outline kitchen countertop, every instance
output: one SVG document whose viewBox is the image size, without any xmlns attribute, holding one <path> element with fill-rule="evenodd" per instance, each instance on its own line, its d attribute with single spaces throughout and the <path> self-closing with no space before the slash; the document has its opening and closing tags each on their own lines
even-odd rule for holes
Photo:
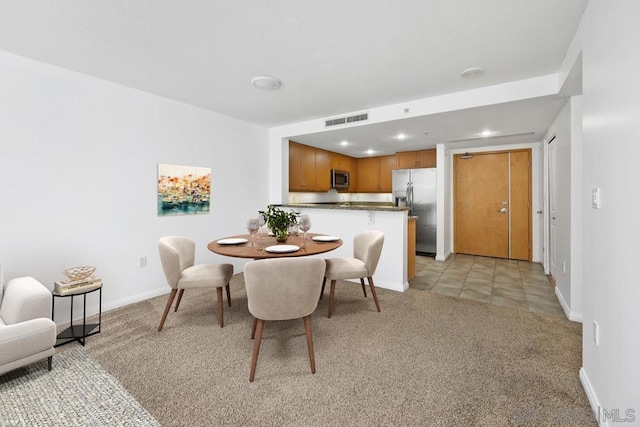
<svg viewBox="0 0 640 427">
<path fill-rule="evenodd" d="M 397 207 L 390 203 L 366 202 L 341 202 L 339 203 L 309 203 L 287 204 L 280 205 L 281 207 L 294 208 L 292 209 L 301 208 L 335 209 L 342 210 L 355 210 L 378 211 L 395 211 L 400 212 L 409 210 L 408 207 Z"/>
</svg>

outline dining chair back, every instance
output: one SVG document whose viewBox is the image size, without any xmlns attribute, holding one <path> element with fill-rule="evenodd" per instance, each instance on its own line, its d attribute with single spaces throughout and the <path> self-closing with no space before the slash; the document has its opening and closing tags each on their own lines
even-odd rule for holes
<svg viewBox="0 0 640 427">
<path fill-rule="evenodd" d="M 219 327 L 224 327 L 222 288 L 226 287 L 228 305 L 231 306 L 229 282 L 233 274 L 233 266 L 229 264 L 204 264 L 194 265 L 195 255 L 195 242 L 189 238 L 178 236 L 166 236 L 159 239 L 158 247 L 162 266 L 168 284 L 171 289 L 165 309 L 158 328 L 161 331 L 176 294 L 178 297 L 174 311 L 177 311 L 185 289 L 194 288 L 217 288 Z"/>
<path fill-rule="evenodd" d="M 250 381 L 254 380 L 256 366 L 263 333 L 264 321 L 286 320 L 303 318 L 312 373 L 316 372 L 311 325 L 311 315 L 316 309 L 325 269 L 325 263 L 323 259 L 317 258 L 277 258 L 248 262 L 244 268 L 244 275 L 249 311 L 254 317 L 252 336 L 255 340 L 250 373 Z"/>
<path fill-rule="evenodd" d="M 326 259 L 326 269 L 321 291 L 320 300 L 323 296 L 326 280 L 330 280 L 331 282 L 328 317 L 332 316 L 334 300 L 335 287 L 337 280 L 359 279 L 365 298 L 367 297 L 364 278 L 367 278 L 377 311 L 380 312 L 380 307 L 375 288 L 373 278 L 375 272 L 380 258 L 384 240 L 384 233 L 380 231 L 372 230 L 357 234 L 354 238 L 354 258 L 334 258 Z"/>
</svg>

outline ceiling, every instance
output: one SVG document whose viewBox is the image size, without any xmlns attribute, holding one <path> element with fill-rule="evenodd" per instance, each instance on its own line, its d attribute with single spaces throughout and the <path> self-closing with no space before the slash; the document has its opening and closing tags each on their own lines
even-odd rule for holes
<svg viewBox="0 0 640 427">
<path fill-rule="evenodd" d="M 0 3 L 0 50 L 59 66 L 268 127 L 333 116 L 423 98 L 557 73 L 588 0 L 349 0 L 266 0 L 203 1 L 197 0 L 5 0 Z M 494 128 L 498 133 L 544 132 L 561 106 L 558 98 L 519 103 L 500 111 L 493 108 L 468 110 L 431 116 L 425 121 L 406 119 L 403 132 L 417 135 L 405 147 L 418 148 L 476 133 L 469 125 Z M 258 90 L 249 83 L 254 75 L 274 75 L 283 81 L 280 89 L 273 91 Z M 392 122 L 387 127 L 379 125 L 357 127 L 367 138 L 404 127 Z M 344 136 L 325 132 L 323 137 L 309 135 L 307 141 L 328 147 Z M 471 67 L 482 67 L 487 71 L 480 79 L 461 79 L 460 72 Z"/>
</svg>

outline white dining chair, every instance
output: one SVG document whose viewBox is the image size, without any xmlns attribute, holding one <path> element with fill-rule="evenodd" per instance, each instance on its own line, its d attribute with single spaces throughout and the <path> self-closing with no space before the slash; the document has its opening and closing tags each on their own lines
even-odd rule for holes
<svg viewBox="0 0 640 427">
<path fill-rule="evenodd" d="M 321 299 L 324 292 L 326 280 L 330 280 L 331 284 L 329 302 L 328 317 L 331 317 L 333 310 L 335 287 L 337 280 L 359 279 L 366 299 L 366 290 L 363 278 L 367 278 L 374 301 L 378 312 L 380 312 L 380 307 L 375 288 L 373 278 L 381 253 L 384 240 L 384 236 L 383 232 L 374 230 L 360 233 L 354 237 L 354 258 L 336 258 L 326 259 L 326 269 L 321 291 Z"/>
<path fill-rule="evenodd" d="M 244 268 L 244 275 L 249 311 L 254 317 L 253 328 L 251 337 L 255 340 L 251 364 L 250 381 L 254 380 L 258 356 L 262 339 L 265 321 L 276 321 L 303 318 L 312 375 L 316 372 L 311 325 L 311 315 L 315 310 L 318 304 L 318 297 L 325 270 L 325 261 L 320 258 L 277 258 L 254 261 L 247 263 Z"/>
<path fill-rule="evenodd" d="M 233 274 L 233 264 L 204 264 L 194 265 L 195 253 L 195 242 L 188 238 L 176 236 L 167 236 L 159 239 L 158 244 L 162 266 L 168 283 L 171 289 L 158 329 L 161 332 L 176 293 L 178 297 L 174 311 L 177 312 L 180 303 L 185 289 L 198 288 L 217 288 L 218 315 L 220 327 L 224 327 L 222 287 L 226 288 L 228 305 L 231 306 L 229 282 Z"/>
</svg>

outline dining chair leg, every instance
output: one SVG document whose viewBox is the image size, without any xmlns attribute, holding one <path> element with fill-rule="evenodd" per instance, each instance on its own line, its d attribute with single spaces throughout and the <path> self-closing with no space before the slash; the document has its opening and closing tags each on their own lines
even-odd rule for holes
<svg viewBox="0 0 640 427">
<path fill-rule="evenodd" d="M 255 337 L 256 328 L 257 324 L 257 318 L 254 317 L 253 324 L 252 328 L 251 339 L 254 339 Z"/>
<path fill-rule="evenodd" d="M 255 373 L 260 346 L 262 338 L 264 324 L 264 320 L 260 319 L 257 319 L 256 338 L 254 342 L 254 347 L 252 355 L 251 367 L 250 374 L 250 382 L 253 382 Z"/>
<path fill-rule="evenodd" d="M 229 282 L 226 286 L 226 292 L 227 296 L 228 306 L 231 307 L 230 291 L 230 287 Z"/>
<path fill-rule="evenodd" d="M 313 342 L 311 324 L 311 316 L 310 315 L 303 317 L 304 321 L 306 337 L 309 355 L 312 375 L 316 372 Z"/>
<path fill-rule="evenodd" d="M 158 331 L 161 331 L 173 301 L 176 295 L 177 291 L 177 289 L 172 289 L 169 295 L 161 321 L 158 327 Z"/>
<path fill-rule="evenodd" d="M 223 314 L 223 305 L 224 307 L 223 300 L 222 287 L 218 287 L 217 290 L 218 311 L 218 316 L 221 329 L 224 325 Z"/>
<path fill-rule="evenodd" d="M 320 296 L 320 298 L 318 299 L 322 300 L 325 288 L 325 284 L 327 279 L 326 278 L 325 276 L 323 279 L 323 280 Z"/>
<path fill-rule="evenodd" d="M 331 282 L 329 302 L 328 317 L 329 318 L 331 318 L 332 313 L 333 309 L 334 296 L 336 280 L 332 280 Z"/>
<path fill-rule="evenodd" d="M 369 287 L 370 285 L 371 292 L 373 296 L 377 310 L 379 313 L 381 311 L 374 285 L 374 283 L 372 277 L 368 277 Z"/>
<path fill-rule="evenodd" d="M 366 289 L 365 287 L 364 278 L 360 278 L 361 285 L 364 295 L 365 299 L 367 296 Z"/>
<path fill-rule="evenodd" d="M 52 362 L 53 356 L 49 356 L 47 360 L 48 371 L 51 371 L 52 369 Z"/>
<path fill-rule="evenodd" d="M 180 289 L 178 293 L 178 296 L 175 307 L 174 312 L 177 312 L 179 306 L 183 295 L 185 290 L 184 289 Z"/>
</svg>

